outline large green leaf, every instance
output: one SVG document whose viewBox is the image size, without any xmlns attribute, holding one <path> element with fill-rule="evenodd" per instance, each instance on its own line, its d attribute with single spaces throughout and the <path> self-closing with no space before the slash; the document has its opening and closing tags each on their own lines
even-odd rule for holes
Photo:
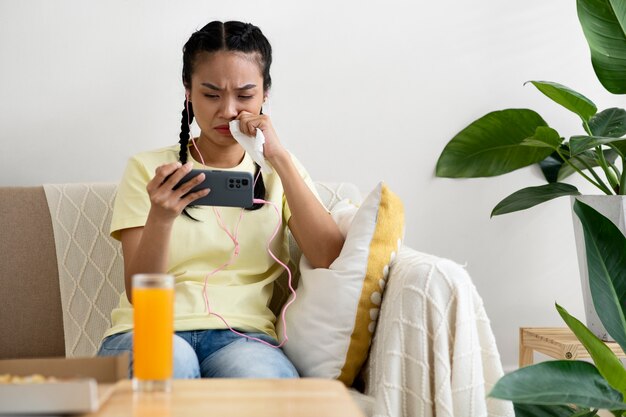
<svg viewBox="0 0 626 417">
<path fill-rule="evenodd" d="M 592 64 L 598 79 L 609 92 L 616 94 L 626 94 L 626 3 L 622 0 L 577 0 L 577 12 L 585 36 L 590 48 Z"/>
<path fill-rule="evenodd" d="M 626 142 L 626 138 L 612 137 L 586 136 L 574 136 L 570 138 L 569 143 L 571 155 L 575 156 L 581 153 L 586 150 L 593 148 L 597 146 L 604 145 L 611 143 L 620 142 Z"/>
<path fill-rule="evenodd" d="M 623 137 L 626 133 L 626 110 L 619 108 L 609 108 L 593 116 L 589 121 L 589 127 L 594 136 L 615 137 Z"/>
<path fill-rule="evenodd" d="M 529 81 L 545 95 L 557 103 L 578 115 L 586 122 L 597 112 L 597 107 L 591 100 L 579 93 L 563 85 L 557 83 L 545 81 Z"/>
<path fill-rule="evenodd" d="M 617 151 L 621 152 L 621 155 L 626 155 L 626 141 L 617 141 L 619 142 L 614 142 L 609 145 L 610 146 L 616 148 Z"/>
<path fill-rule="evenodd" d="M 581 195 L 577 188 L 569 184 L 561 183 L 556 182 L 534 187 L 528 187 L 518 191 L 510 195 L 501 201 L 492 211 L 491 216 L 499 215 L 509 213 L 526 209 L 558 197 L 570 195 Z"/>
<path fill-rule="evenodd" d="M 508 109 L 489 113 L 472 123 L 452 138 L 442 152 L 437 163 L 436 175 L 440 177 L 459 178 L 487 177 L 500 175 L 541 161 L 551 153 L 551 149 L 525 146 L 519 145 L 523 140 L 533 136 L 538 126 L 547 126 L 546 122 L 534 111 L 527 109 Z"/>
<path fill-rule="evenodd" d="M 595 152 L 587 150 L 573 158 L 568 160 L 580 170 L 587 170 L 586 164 L 587 165 L 593 168 L 599 166 L 599 162 Z M 577 172 L 568 163 L 562 163 L 557 175 L 557 180 L 560 181 Z M 603 152 L 606 161 L 614 163 L 618 155 L 616 151 L 612 149 L 605 149 Z"/>
<path fill-rule="evenodd" d="M 599 372 L 608 382 L 611 386 L 622 393 L 622 395 L 626 395 L 626 370 L 619 359 L 607 345 L 595 335 L 582 323 L 570 314 L 563 308 L 556 303 L 557 310 L 567 325 L 572 331 L 590 354 Z"/>
<path fill-rule="evenodd" d="M 589 277 L 590 290 L 595 308 L 602 323 L 608 332 L 626 352 L 626 320 L 622 306 L 626 305 L 626 239 L 620 230 L 608 219 L 586 204 L 575 200 L 574 211 L 580 219 L 583 227 Z"/>
<path fill-rule="evenodd" d="M 547 126 L 538 126 L 533 136 L 525 139 L 521 143 L 521 145 L 526 146 L 542 147 L 546 147 L 554 150 L 558 149 L 563 141 L 563 139 L 557 131 Z"/>
<path fill-rule="evenodd" d="M 573 404 L 585 407 L 609 409 L 622 409 L 626 406 L 623 402 L 623 395 L 611 387 L 601 375 L 593 364 L 581 361 L 556 360 L 544 362 L 521 368 L 503 376 L 496 384 L 488 396 L 524 404 L 562 405 Z"/>
<path fill-rule="evenodd" d="M 514 407 L 515 417 L 571 417 L 574 415 L 588 417 L 592 417 L 596 415 L 596 411 L 591 411 L 587 409 L 580 410 L 566 405 L 546 405 L 522 404 L 514 403 Z"/>
</svg>

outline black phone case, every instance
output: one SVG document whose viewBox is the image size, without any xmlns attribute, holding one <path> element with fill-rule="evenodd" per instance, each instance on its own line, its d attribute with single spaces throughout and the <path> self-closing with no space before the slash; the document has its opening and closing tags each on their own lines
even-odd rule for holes
<svg viewBox="0 0 626 417">
<path fill-rule="evenodd" d="M 250 172 L 236 171 L 206 170 L 193 169 L 181 179 L 181 180 L 173 189 L 179 188 L 184 183 L 201 173 L 205 173 L 205 178 L 203 182 L 194 187 L 190 192 L 197 191 L 209 187 L 211 190 L 209 194 L 190 203 L 189 205 L 195 205 L 218 206 L 247 208 L 253 206 L 253 176 Z"/>
</svg>

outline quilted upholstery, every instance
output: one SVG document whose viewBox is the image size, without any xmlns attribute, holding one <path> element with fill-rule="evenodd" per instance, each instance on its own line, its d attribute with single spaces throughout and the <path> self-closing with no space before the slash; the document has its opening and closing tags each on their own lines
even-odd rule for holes
<svg viewBox="0 0 626 417">
<path fill-rule="evenodd" d="M 44 188 L 52 217 L 56 248 L 62 304 L 66 356 L 71 357 L 95 355 L 103 334 L 110 326 L 110 312 L 118 303 L 120 294 L 124 290 L 123 265 L 120 243 L 110 237 L 108 232 L 116 187 L 112 184 L 69 184 L 59 185 L 45 184 Z"/>
</svg>

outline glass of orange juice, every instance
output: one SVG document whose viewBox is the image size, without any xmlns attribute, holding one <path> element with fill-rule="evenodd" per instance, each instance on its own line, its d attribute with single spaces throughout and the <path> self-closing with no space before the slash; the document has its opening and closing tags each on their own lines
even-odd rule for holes
<svg viewBox="0 0 626 417">
<path fill-rule="evenodd" d="M 173 313 L 174 291 L 174 276 L 166 274 L 135 274 L 132 278 L 132 301 L 134 314 L 133 353 L 133 374 L 134 372 L 133 387 L 135 391 L 169 391 L 171 387 L 171 381 L 173 373 Z"/>
</svg>

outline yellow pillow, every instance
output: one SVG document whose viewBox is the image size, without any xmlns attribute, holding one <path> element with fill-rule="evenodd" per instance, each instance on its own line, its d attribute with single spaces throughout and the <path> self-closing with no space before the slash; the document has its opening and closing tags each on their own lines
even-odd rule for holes
<svg viewBox="0 0 626 417">
<path fill-rule="evenodd" d="M 404 210 L 401 200 L 381 182 L 366 198 L 358 209 L 348 229 L 344 246 L 339 256 L 328 269 L 313 269 L 303 255 L 300 262 L 301 276 L 297 291 L 297 298 L 287 311 L 286 318 L 289 339 L 283 349 L 303 377 L 314 377 L 340 379 L 346 386 L 351 386 L 367 357 L 375 328 L 386 282 L 395 257 L 401 245 L 404 231 Z M 280 320 L 276 328 L 281 338 L 285 335 Z"/>
</svg>

